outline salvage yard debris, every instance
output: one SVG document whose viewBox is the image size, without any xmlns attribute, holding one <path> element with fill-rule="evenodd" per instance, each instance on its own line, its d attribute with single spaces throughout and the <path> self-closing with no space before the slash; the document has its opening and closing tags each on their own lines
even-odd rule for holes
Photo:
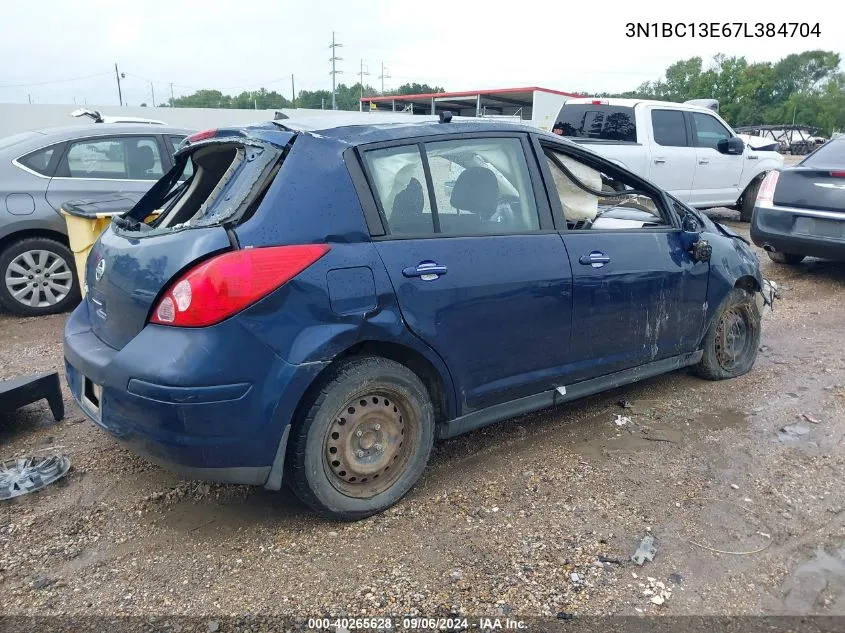
<svg viewBox="0 0 845 633">
<path fill-rule="evenodd" d="M 54 455 L 47 457 L 40 457 L 30 456 L 8 460 L 0 464 L 0 500 L 9 499 L 33 492 L 53 483 L 67 474 L 70 468 L 70 461 L 66 455 Z"/>
<path fill-rule="evenodd" d="M 821 424 L 820 420 L 819 420 L 815 418 L 811 415 L 806 413 L 801 413 L 800 416 L 802 418 L 808 422 L 815 424 Z"/>
<path fill-rule="evenodd" d="M 649 534 L 644 537 L 635 553 L 632 556 L 632 561 L 641 566 L 644 564 L 645 560 L 653 561 L 657 551 L 654 545 L 654 537 Z"/>
</svg>

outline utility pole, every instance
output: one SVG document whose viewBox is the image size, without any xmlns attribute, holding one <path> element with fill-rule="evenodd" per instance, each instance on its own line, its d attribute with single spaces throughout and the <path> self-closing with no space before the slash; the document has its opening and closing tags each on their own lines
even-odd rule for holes
<svg viewBox="0 0 845 633">
<path fill-rule="evenodd" d="M 171 104 L 171 106 L 174 99 L 173 84 L 171 81 L 170 86 Z"/>
<path fill-rule="evenodd" d="M 296 97 L 294 81 L 294 76 L 292 73 L 291 78 L 292 102 L 292 108 L 296 109 Z"/>
<path fill-rule="evenodd" d="M 369 76 L 368 67 L 366 72 L 364 69 L 363 59 L 361 59 L 360 74 L 360 92 L 359 107 L 359 111 L 363 111 L 363 101 L 362 103 L 363 95 L 363 79 L 364 75 Z"/>
<path fill-rule="evenodd" d="M 332 37 L 332 43 L 330 47 L 332 51 L 332 56 L 330 60 L 332 64 L 332 69 L 330 73 L 332 76 L 332 110 L 337 110 L 336 99 L 336 75 L 343 72 L 336 70 L 336 61 L 340 61 L 344 58 L 336 57 L 336 48 L 343 45 L 335 42 L 335 33 L 333 30 Z"/>
<path fill-rule="evenodd" d="M 32 104 L 32 100 L 31 95 L 32 94 L 28 93 L 28 100 L 29 104 Z"/>
<path fill-rule="evenodd" d="M 115 64 L 115 71 L 119 96 L 119 103 L 122 107 L 123 103 L 122 98 L 121 81 L 120 83 L 121 76 L 118 70 L 117 62 Z"/>
<path fill-rule="evenodd" d="M 381 80 L 381 94 L 384 95 L 384 79 L 388 78 L 389 80 L 390 76 L 386 74 L 386 70 L 383 62 L 382 61 L 381 67 L 382 69 L 381 74 L 379 77 Z"/>
<path fill-rule="evenodd" d="M 154 90 L 154 86 L 152 81 L 150 81 L 151 92 L 152 98 L 152 107 L 156 107 L 156 103 Z"/>
</svg>

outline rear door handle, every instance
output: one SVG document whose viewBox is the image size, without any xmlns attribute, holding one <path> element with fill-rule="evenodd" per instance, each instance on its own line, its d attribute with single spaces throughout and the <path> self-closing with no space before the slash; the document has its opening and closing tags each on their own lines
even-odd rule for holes
<svg viewBox="0 0 845 633">
<path fill-rule="evenodd" d="M 580 256 L 579 263 L 583 265 L 589 265 L 595 268 L 601 267 L 610 262 L 610 257 L 599 251 L 592 251 L 591 253 Z"/>
<path fill-rule="evenodd" d="M 699 162 L 700 165 L 705 165 L 709 164 L 709 160 L 707 159 L 703 159 L 699 160 Z"/>
<path fill-rule="evenodd" d="M 666 159 L 664 158 L 655 158 L 654 161 L 655 164 L 664 164 L 666 163 Z"/>
<path fill-rule="evenodd" d="M 759 158 L 757 155 L 752 155 L 751 154 L 747 155 L 747 157 L 748 160 L 755 160 Z"/>
<path fill-rule="evenodd" d="M 441 275 L 446 274 L 448 270 L 446 266 L 440 265 L 434 262 L 422 262 L 416 266 L 407 267 L 403 269 L 402 274 L 406 277 L 419 277 L 425 281 L 437 279 Z"/>
</svg>

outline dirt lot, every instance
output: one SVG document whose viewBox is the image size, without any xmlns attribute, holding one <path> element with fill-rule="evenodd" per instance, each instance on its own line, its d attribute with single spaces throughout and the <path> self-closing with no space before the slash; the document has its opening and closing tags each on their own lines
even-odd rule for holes
<svg viewBox="0 0 845 633">
<path fill-rule="evenodd" d="M 776 266 L 763 257 L 764 273 L 781 284 L 784 297 L 766 323 L 756 369 L 740 379 L 714 384 L 679 372 L 440 443 L 420 484 L 405 500 L 385 514 L 352 525 L 317 519 L 287 492 L 185 482 L 133 456 L 85 419 L 65 392 L 67 419 L 54 425 L 45 404 L 31 406 L 1 420 L 2 456 L 11 457 L 41 449 L 65 451 L 74 462 L 67 479 L 42 491 L 0 505 L 0 593 L 6 614 L 302 614 L 471 614 L 524 616 L 536 614 L 845 614 L 845 341 L 842 337 L 845 266 L 811 260 L 794 269 Z M 25 320 L 0 314 L 0 377 L 62 368 L 61 333 L 65 316 Z M 657 557 L 638 568 L 629 557 L 649 531 L 656 539 Z M 631 422 L 617 426 L 617 413 L 630 417 Z"/>
</svg>

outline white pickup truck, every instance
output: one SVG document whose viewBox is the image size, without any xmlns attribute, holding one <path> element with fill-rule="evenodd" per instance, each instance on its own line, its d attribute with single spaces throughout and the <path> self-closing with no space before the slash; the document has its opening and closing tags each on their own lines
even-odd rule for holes
<svg viewBox="0 0 845 633">
<path fill-rule="evenodd" d="M 723 206 L 739 209 L 741 221 L 750 221 L 758 189 L 765 173 L 783 167 L 783 157 L 775 151 L 757 150 L 747 144 L 711 109 L 688 104 L 631 99 L 572 98 L 562 106 L 552 131 L 581 144 L 637 174 L 650 180 L 690 206 L 703 209 Z"/>
</svg>

